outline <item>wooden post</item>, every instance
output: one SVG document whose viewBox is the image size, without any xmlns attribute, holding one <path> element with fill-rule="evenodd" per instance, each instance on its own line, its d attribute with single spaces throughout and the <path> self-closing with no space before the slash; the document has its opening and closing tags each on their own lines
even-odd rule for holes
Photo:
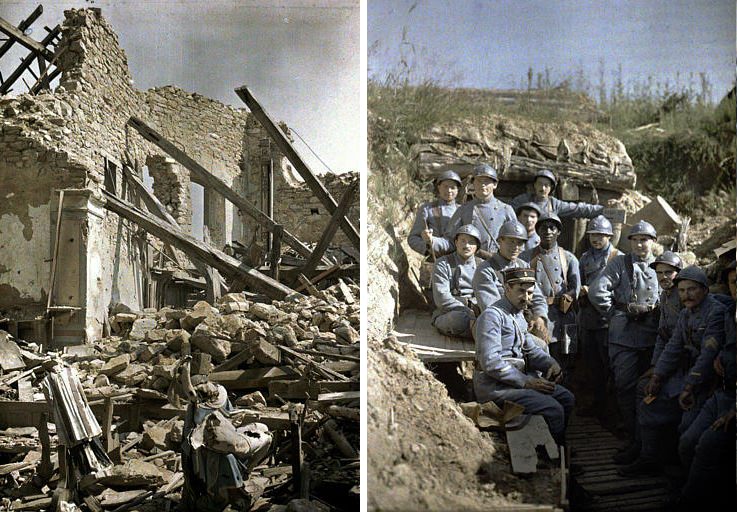
<svg viewBox="0 0 737 512">
<path fill-rule="evenodd" d="M 59 242 L 64 194 L 64 190 L 59 191 L 59 201 L 55 234 L 54 250 L 52 258 L 52 261 L 49 290 L 47 300 L 47 313 L 51 306 L 54 289 L 54 285 L 57 261 L 58 258 Z"/>
<path fill-rule="evenodd" d="M 283 226 L 278 224 L 272 233 L 273 235 L 270 257 L 270 266 L 272 279 L 279 280 L 279 263 L 281 259 L 281 243 L 283 231 Z M 313 250 L 313 256 L 315 254 Z"/>
<path fill-rule="evenodd" d="M 51 451 L 50 438 L 48 428 L 48 413 L 43 412 L 41 415 L 40 422 L 37 428 L 38 429 L 39 439 L 41 446 L 41 461 L 37 470 L 37 474 L 43 483 L 46 483 L 51 477 L 53 473 L 53 466 L 51 460 Z"/>
<path fill-rule="evenodd" d="M 291 405 L 289 413 L 292 448 L 292 466 L 293 488 L 295 494 L 301 494 L 302 490 L 302 473 L 303 463 L 302 440 L 301 426 L 299 422 L 295 407 Z"/>
</svg>

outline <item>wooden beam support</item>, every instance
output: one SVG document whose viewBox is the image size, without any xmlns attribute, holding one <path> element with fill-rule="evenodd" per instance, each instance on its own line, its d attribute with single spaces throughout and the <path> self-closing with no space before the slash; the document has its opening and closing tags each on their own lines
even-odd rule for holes
<svg viewBox="0 0 737 512">
<path fill-rule="evenodd" d="M 43 6 L 39 5 L 27 18 L 20 22 L 17 28 L 22 33 L 29 28 L 34 21 L 40 17 L 43 12 Z M 11 38 L 11 39 L 5 42 L 0 48 L 0 58 L 6 53 L 8 52 L 15 42 L 15 40 Z"/>
<path fill-rule="evenodd" d="M 23 74 L 36 59 L 37 55 L 35 54 L 30 54 L 23 59 L 20 64 L 15 70 L 0 86 L 0 95 L 5 94 L 10 91 L 12 86 Z M 60 26 L 57 25 L 46 35 L 41 44 L 46 45 L 50 44 L 53 40 L 61 31 Z M 56 76 L 61 72 L 57 67 L 51 74 L 48 79 L 49 83 Z"/>
<path fill-rule="evenodd" d="M 258 223 L 266 228 L 269 232 L 273 232 L 276 227 L 277 223 L 244 198 L 238 194 L 224 182 L 208 171 L 201 165 L 182 151 L 156 131 L 141 120 L 135 117 L 131 117 L 127 124 L 133 128 L 145 139 L 154 144 L 186 168 L 192 173 L 192 180 L 208 188 L 216 191 L 232 203 L 240 210 L 251 217 Z M 309 258 L 312 251 L 292 234 L 284 229 L 283 236 L 283 241 L 305 258 Z"/>
<path fill-rule="evenodd" d="M 321 238 L 314 250 L 312 255 L 307 261 L 301 270 L 301 274 L 309 277 L 314 271 L 333 238 L 339 225 L 339 219 L 345 216 L 348 210 L 352 205 L 354 195 L 359 185 L 359 180 L 350 185 L 344 193 L 338 208 L 333 213 Z"/>
<path fill-rule="evenodd" d="M 49 61 L 53 60 L 53 53 L 42 44 L 28 37 L 20 30 L 2 18 L 0 18 L 0 32 L 4 33 L 17 42 L 33 52 L 34 52 L 34 55 L 39 54 Z"/>
<path fill-rule="evenodd" d="M 283 231 L 283 226 L 278 224 L 276 228 L 273 232 L 273 236 L 269 262 L 270 262 L 271 276 L 274 280 L 279 280 L 279 264 L 281 257 L 281 243 Z M 310 260 L 314 257 L 315 253 L 314 250 L 312 256 L 310 256 Z"/>
<path fill-rule="evenodd" d="M 288 287 L 266 276 L 254 269 L 218 250 L 207 246 L 181 231 L 151 215 L 143 212 L 132 205 L 103 190 L 106 199 L 105 208 L 137 224 L 156 237 L 174 246 L 224 273 L 245 282 L 256 290 L 266 294 L 273 299 L 282 299 L 295 292 Z"/>
<path fill-rule="evenodd" d="M 245 85 L 236 89 L 235 92 L 248 107 L 266 130 L 280 149 L 292 164 L 316 196 L 332 215 L 338 207 L 333 197 L 299 155 L 287 137 L 270 116 L 263 108 Z M 360 250 L 360 238 L 358 233 L 347 217 L 341 216 L 339 220 L 340 226 L 354 247 Z"/>
</svg>

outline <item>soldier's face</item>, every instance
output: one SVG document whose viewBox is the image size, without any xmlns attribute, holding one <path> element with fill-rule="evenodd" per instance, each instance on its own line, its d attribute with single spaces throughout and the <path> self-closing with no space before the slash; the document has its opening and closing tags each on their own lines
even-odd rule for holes
<svg viewBox="0 0 737 512">
<path fill-rule="evenodd" d="M 697 282 L 684 279 L 677 284 L 680 299 L 682 304 L 689 309 L 697 307 L 704 299 L 708 293 L 708 289 Z"/>
<path fill-rule="evenodd" d="M 474 187 L 474 193 L 475 197 L 481 200 L 485 200 L 492 197 L 497 186 L 497 182 L 491 178 L 487 176 L 478 176 L 473 179 Z"/>
<path fill-rule="evenodd" d="M 517 258 L 522 251 L 524 247 L 524 240 L 504 236 L 499 238 L 499 251 L 500 255 L 509 260 Z"/>
<path fill-rule="evenodd" d="M 535 227 L 538 219 L 538 213 L 534 210 L 528 209 L 524 209 L 519 212 L 518 219 L 524 226 L 529 234 L 535 231 Z"/>
<path fill-rule="evenodd" d="M 678 270 L 671 266 L 663 263 L 658 263 L 655 267 L 656 273 L 659 284 L 662 289 L 671 289 L 673 285 L 673 281 L 677 274 Z"/>
<path fill-rule="evenodd" d="M 458 184 L 453 180 L 443 180 L 438 186 L 438 196 L 445 201 L 449 202 L 455 200 L 458 194 Z"/>
<path fill-rule="evenodd" d="M 477 240 L 473 237 L 464 233 L 461 233 L 456 237 L 455 242 L 456 250 L 461 257 L 465 260 L 469 258 L 474 255 L 478 248 L 478 244 Z"/>
<path fill-rule="evenodd" d="M 728 273 L 727 280 L 731 296 L 733 299 L 737 299 L 737 271 L 732 270 Z"/>
<path fill-rule="evenodd" d="M 591 233 L 593 234 L 589 234 L 589 241 L 592 248 L 599 250 L 604 249 L 610 243 L 611 236 L 603 234 Z"/>
<path fill-rule="evenodd" d="M 635 255 L 642 258 L 647 256 L 651 253 L 653 240 L 652 238 L 646 235 L 635 235 L 630 238 L 631 248 L 631 252 Z"/>
<path fill-rule="evenodd" d="M 534 185 L 535 194 L 540 197 L 548 197 L 553 189 L 553 183 L 550 179 L 543 177 L 539 177 L 535 180 Z"/>
<path fill-rule="evenodd" d="M 507 298 L 514 307 L 521 310 L 525 310 L 531 307 L 532 303 L 534 287 L 534 283 L 515 283 L 511 285 L 505 284 L 505 293 Z"/>
<path fill-rule="evenodd" d="M 548 247 L 558 240 L 557 239 L 560 233 L 558 226 L 553 222 L 549 221 L 545 221 L 537 227 L 541 240 L 541 245 L 544 247 Z"/>
</svg>

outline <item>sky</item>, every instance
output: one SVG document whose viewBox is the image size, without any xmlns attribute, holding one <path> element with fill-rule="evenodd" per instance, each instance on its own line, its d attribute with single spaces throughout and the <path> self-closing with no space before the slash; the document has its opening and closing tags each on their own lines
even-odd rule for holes
<svg viewBox="0 0 737 512">
<path fill-rule="evenodd" d="M 284 121 L 297 132 L 333 171 L 341 172 L 361 169 L 359 146 L 365 142 L 360 130 L 360 45 L 360 14 L 358 0 L 178 0 L 162 1 L 120 0 L 54 1 L 0 0 L 0 17 L 16 25 L 42 3 L 45 12 L 31 27 L 35 30 L 29 35 L 37 40 L 44 38 L 43 25 L 51 27 L 63 21 L 63 11 L 71 7 L 97 7 L 112 25 L 127 56 L 136 88 L 143 90 L 156 86 L 175 85 L 240 108 L 246 107 L 233 91 L 236 87 L 247 85 L 273 119 Z M 325 167 L 297 140 L 297 150 L 315 172 L 325 172 Z M 22 53 L 5 55 L 0 62 L 0 70 L 6 77 L 17 64 Z"/>
<path fill-rule="evenodd" d="M 714 101 L 718 101 L 731 88 L 735 75 L 735 0 L 590 0 L 371 0 L 368 4 L 368 76 L 380 79 L 388 72 L 395 72 L 402 55 L 413 63 L 413 77 L 438 79 L 448 85 L 483 88 L 509 88 L 526 87 L 528 70 L 531 66 L 535 74 L 549 68 L 554 79 L 566 78 L 580 70 L 594 86 L 599 83 L 600 69 L 603 63 L 605 81 L 610 87 L 621 64 L 624 85 L 644 83 L 649 76 L 656 82 L 688 86 L 690 81 L 700 91 L 699 73 L 704 71 L 712 85 Z"/>
</svg>

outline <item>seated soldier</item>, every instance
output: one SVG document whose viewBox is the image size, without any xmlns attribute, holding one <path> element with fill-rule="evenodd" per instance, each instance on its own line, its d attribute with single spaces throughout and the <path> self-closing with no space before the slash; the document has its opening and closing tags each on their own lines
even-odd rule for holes
<svg viewBox="0 0 737 512">
<path fill-rule="evenodd" d="M 593 205 L 581 202 L 575 203 L 560 200 L 550 195 L 557 185 L 557 180 L 554 174 L 549 170 L 541 170 L 536 173 L 533 184 L 534 192 L 526 192 L 515 197 L 511 202 L 512 207 L 516 208 L 523 204 L 532 202 L 538 206 L 542 215 L 547 214 L 554 214 L 562 218 L 570 217 L 575 218 L 592 218 L 602 214 L 604 209 L 603 205 Z"/>
<path fill-rule="evenodd" d="M 433 237 L 444 237 L 450 219 L 453 215 L 457 207 L 456 199 L 462 184 L 460 176 L 451 169 L 438 175 L 433 182 L 437 199 L 431 202 L 423 203 L 418 209 L 413 226 L 408 237 L 408 244 L 415 251 L 422 255 L 427 255 L 432 244 Z"/>
<path fill-rule="evenodd" d="M 709 292 L 706 275 L 699 267 L 691 266 L 680 271 L 674 281 L 684 307 L 680 313 L 674 332 L 658 360 L 650 380 L 644 390 L 646 397 L 638 406 L 638 417 L 642 446 L 639 457 L 631 464 L 619 469 L 620 474 L 628 476 L 657 473 L 660 469 L 663 457 L 669 453 L 667 443 L 676 434 L 676 428 L 682 432 L 690 425 L 709 394 L 714 379 L 713 362 L 724 341 L 724 316 L 727 308 Z M 706 336 L 707 326 L 717 326 Z"/>
<path fill-rule="evenodd" d="M 456 251 L 440 258 L 436 261 L 432 278 L 433 298 L 436 307 L 432 319 L 433 324 L 441 333 L 452 336 L 471 337 L 470 323 L 475 319 L 474 307 L 476 302 L 473 296 L 472 280 L 477 267 L 477 258 L 475 254 L 478 249 L 480 241 L 480 235 L 477 229 L 472 225 L 465 225 L 458 229 L 455 236 Z"/>
<path fill-rule="evenodd" d="M 477 366 L 473 381 L 477 401 L 481 403 L 492 401 L 501 406 L 506 399 L 524 406 L 526 414 L 542 414 L 554 439 L 560 444 L 564 444 L 566 423 L 573 409 L 575 400 L 571 392 L 556 383 L 562 376 L 561 369 L 557 362 L 547 354 L 526 335 L 527 325 L 523 312 L 531 305 L 535 283 L 534 271 L 528 268 L 515 268 L 506 271 L 504 277 L 504 297 L 481 313 L 475 324 L 476 356 Z M 544 379 L 537 376 L 537 371 L 542 372 Z"/>
<path fill-rule="evenodd" d="M 528 202 L 519 206 L 515 209 L 519 222 L 527 229 L 527 239 L 524 246 L 524 250 L 532 249 L 540 244 L 540 238 L 535 229 L 536 224 L 541 214 L 541 211 L 538 205 L 532 202 Z"/>
<path fill-rule="evenodd" d="M 530 267 L 535 271 L 537 283 L 542 293 L 547 298 L 550 339 L 550 352 L 565 369 L 569 366 L 568 337 L 566 326 L 575 326 L 576 319 L 573 304 L 577 300 L 580 289 L 579 263 L 573 254 L 556 244 L 562 228 L 561 220 L 554 214 L 544 214 L 537 223 L 536 228 L 541 237 L 540 246 L 524 252 L 519 256 L 530 263 Z"/>
</svg>

